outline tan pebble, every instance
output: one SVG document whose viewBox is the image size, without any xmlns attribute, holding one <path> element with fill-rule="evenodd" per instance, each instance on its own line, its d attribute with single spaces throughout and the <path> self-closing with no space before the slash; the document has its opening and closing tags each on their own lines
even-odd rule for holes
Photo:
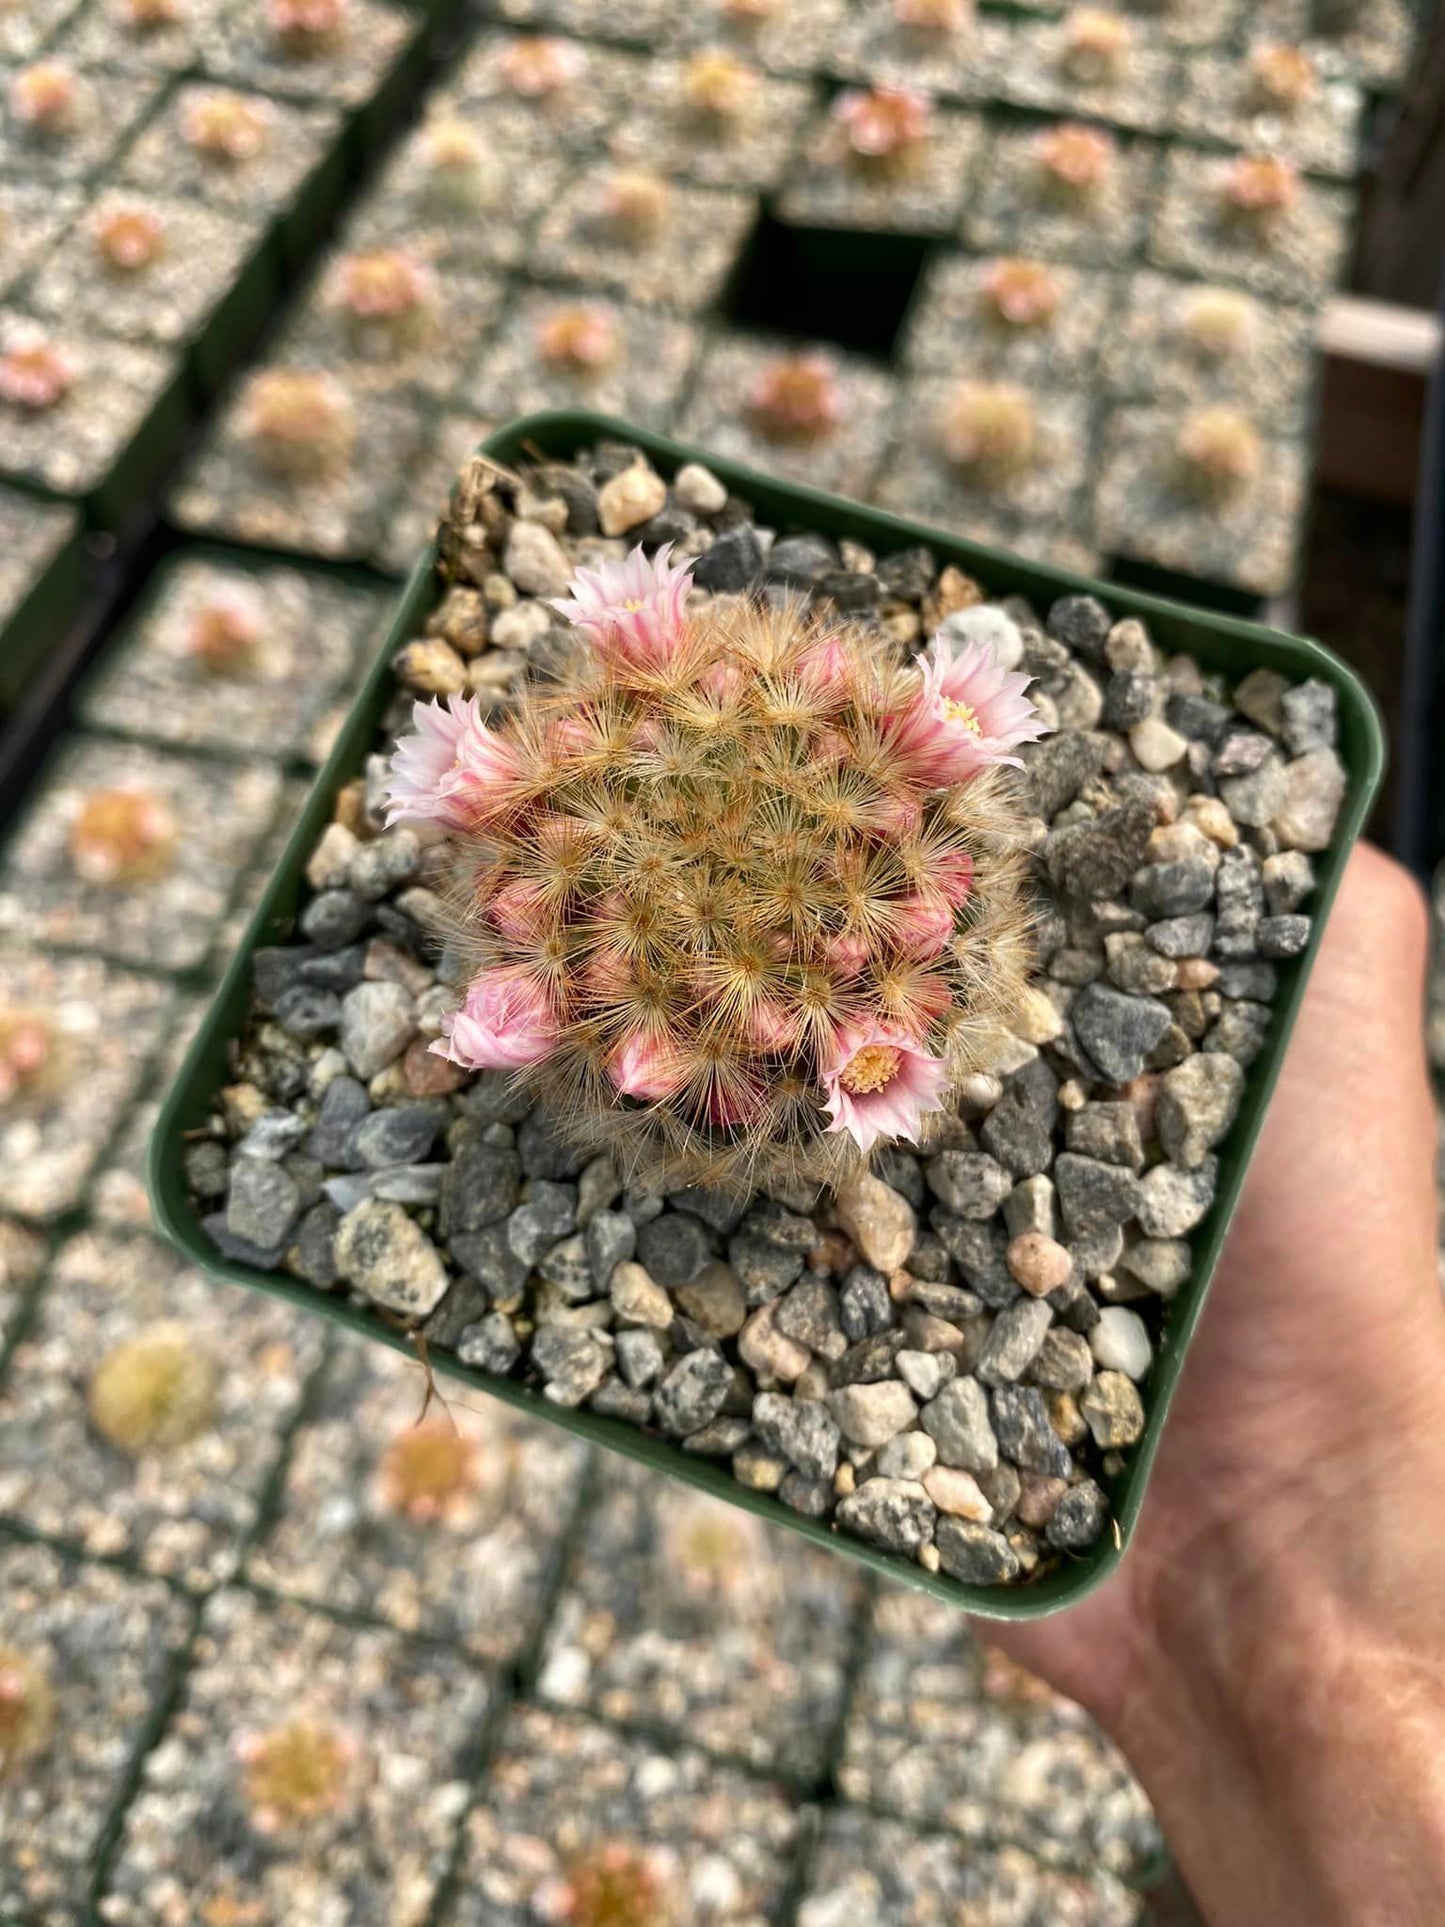
<svg viewBox="0 0 1445 1927">
<path fill-rule="evenodd" d="M 1157 1073 L 1146 1072 L 1123 1087 L 1120 1094 L 1133 1108 L 1142 1141 L 1147 1144 L 1155 1135 L 1155 1116 L 1159 1079 Z"/>
<path fill-rule="evenodd" d="M 937 1573 L 941 1565 L 941 1558 L 937 1547 L 931 1541 L 921 1546 L 917 1555 L 919 1564 L 930 1573 Z"/>
<path fill-rule="evenodd" d="M 1133 618 L 1125 618 L 1113 626 L 1105 640 L 1104 657 L 1110 669 L 1117 671 L 1130 671 L 1145 674 L 1155 674 L 1158 660 L 1144 624 Z"/>
<path fill-rule="evenodd" d="M 1068 1079 L 1058 1088 L 1057 1099 L 1060 1107 L 1067 1112 L 1075 1112 L 1081 1110 L 1088 1101 L 1088 1095 L 1085 1087 L 1078 1079 Z"/>
<path fill-rule="evenodd" d="M 1063 1391 L 1047 1391 L 1044 1395 L 1051 1427 L 1066 1445 L 1075 1446 L 1086 1436 L 1089 1428 L 1073 1395 Z"/>
<path fill-rule="evenodd" d="M 268 1100 L 258 1087 L 248 1082 L 242 1082 L 225 1087 L 220 1094 L 223 1117 L 235 1135 L 240 1135 L 268 1109 Z"/>
<path fill-rule="evenodd" d="M 895 640 L 903 644 L 914 642 L 921 636 L 923 626 L 918 611 L 906 607 L 887 612 L 881 619 L 883 628 Z"/>
<path fill-rule="evenodd" d="M 560 497 L 539 498 L 524 491 L 516 508 L 517 519 L 539 523 L 555 535 L 561 535 L 567 527 L 569 512 L 567 505 Z"/>
<path fill-rule="evenodd" d="M 1136 760 L 1145 771 L 1157 774 L 1173 768 L 1183 760 L 1188 748 L 1188 741 L 1160 718 L 1146 718 L 1129 731 L 1130 748 Z"/>
<path fill-rule="evenodd" d="M 1027 1232 L 1011 1241 L 1006 1251 L 1006 1260 L 1010 1273 L 1025 1291 L 1036 1297 L 1042 1297 L 1068 1283 L 1073 1271 L 1073 1261 L 1067 1248 L 1041 1232 Z"/>
<path fill-rule="evenodd" d="M 322 834 L 307 864 L 305 874 L 308 883 L 315 891 L 338 887 L 346 883 L 351 862 L 359 848 L 359 841 L 354 832 L 341 823 L 331 822 Z"/>
<path fill-rule="evenodd" d="M 467 683 L 467 667 L 460 655 L 448 643 L 435 639 L 413 641 L 404 647 L 395 660 L 394 670 L 398 680 L 405 686 L 426 694 L 439 695 L 461 694 Z"/>
<path fill-rule="evenodd" d="M 523 673 L 525 666 L 523 658 L 510 652 L 490 650 L 471 660 L 468 666 L 467 685 L 470 692 L 493 697 L 499 692 L 505 692 Z"/>
<path fill-rule="evenodd" d="M 365 784 L 357 780 L 344 786 L 337 796 L 334 812 L 334 821 L 358 835 L 363 831 L 365 816 Z"/>
<path fill-rule="evenodd" d="M 1219 798 L 1194 795 L 1189 798 L 1184 807 L 1186 819 L 1192 822 L 1209 841 L 1222 849 L 1235 848 L 1239 841 L 1239 831 L 1223 802 Z"/>
<path fill-rule="evenodd" d="M 1035 1530 L 1044 1530 L 1068 1487 L 1065 1480 L 1024 1469 L 1020 1473 L 1020 1495 L 1016 1507 L 1016 1515 L 1023 1524 Z"/>
<path fill-rule="evenodd" d="M 674 1308 L 666 1290 L 654 1280 L 642 1265 L 632 1261 L 621 1261 L 614 1267 L 609 1280 L 609 1296 L 613 1310 L 624 1323 L 666 1330 L 673 1322 Z"/>
<path fill-rule="evenodd" d="M 1184 820 L 1158 827 L 1151 833 L 1146 850 L 1147 860 L 1152 863 L 1181 861 L 1201 857 L 1216 867 L 1219 861 L 1219 850 L 1196 824 Z"/>
<path fill-rule="evenodd" d="M 418 1037 L 408 1046 L 402 1061 L 402 1070 L 408 1094 L 417 1098 L 448 1095 L 461 1088 L 472 1075 L 467 1070 L 430 1051 L 426 1039 Z"/>
<path fill-rule="evenodd" d="M 1207 958 L 1188 958 L 1177 961 L 1175 979 L 1176 987 L 1183 990 L 1199 990 L 1207 988 L 1218 980 L 1219 966 Z"/>
<path fill-rule="evenodd" d="M 970 1114 L 979 1114 L 992 1109 L 1002 1096 L 1003 1088 L 1001 1079 L 989 1073 L 977 1073 L 963 1079 L 956 1093 L 956 1102 L 960 1111 Z"/>
<path fill-rule="evenodd" d="M 936 585 L 923 600 L 923 622 L 930 631 L 939 627 L 949 615 L 978 604 L 984 600 L 984 591 L 977 582 L 965 575 L 955 565 L 947 565 L 941 573 Z"/>
<path fill-rule="evenodd" d="M 837 1467 L 834 1480 L 835 1493 L 840 1497 L 850 1496 L 856 1489 L 856 1474 L 852 1465 L 845 1461 Z"/>
<path fill-rule="evenodd" d="M 661 511 L 666 502 L 666 488 L 662 480 L 651 468 L 639 463 L 623 471 L 603 485 L 598 494 L 598 517 L 603 534 L 609 537 L 625 534 L 651 519 Z"/>
<path fill-rule="evenodd" d="M 776 1303 L 768 1303 L 754 1311 L 744 1324 L 738 1336 L 738 1351 L 744 1365 L 760 1376 L 782 1383 L 793 1383 L 801 1377 L 813 1360 L 808 1348 L 781 1332 L 776 1325 Z"/>
<path fill-rule="evenodd" d="M 907 1200 L 873 1175 L 865 1172 L 838 1190 L 835 1206 L 837 1219 L 867 1260 L 886 1275 L 901 1268 L 911 1253 L 917 1236 L 917 1219 Z"/>
<path fill-rule="evenodd" d="M 1063 1019 L 1050 997 L 1043 991 L 1033 986 L 1026 986 L 1020 995 L 1013 1018 L 1013 1030 L 1027 1042 L 1036 1046 L 1046 1045 L 1059 1037 L 1063 1031 Z"/>
<path fill-rule="evenodd" d="M 992 1520 L 993 1510 L 974 1477 L 965 1471 L 936 1464 L 923 1474 L 921 1483 L 936 1506 L 944 1513 L 986 1524 Z"/>
</svg>

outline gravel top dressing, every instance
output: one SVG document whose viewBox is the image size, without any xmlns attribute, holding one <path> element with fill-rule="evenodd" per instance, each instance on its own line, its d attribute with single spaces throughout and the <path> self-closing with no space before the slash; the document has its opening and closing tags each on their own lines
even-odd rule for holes
<svg viewBox="0 0 1445 1927">
<path fill-rule="evenodd" d="M 8 298 L 13 287 L 45 255 L 86 204 L 81 189 L 27 181 L 0 181 L 0 298 Z"/>
<path fill-rule="evenodd" d="M 1270 211 L 1250 212 L 1234 205 L 1228 196 L 1239 162 L 1228 154 L 1178 147 L 1166 157 L 1164 181 L 1152 216 L 1147 253 L 1157 265 L 1206 279 L 1236 282 L 1284 302 L 1319 304 L 1336 285 L 1350 236 L 1352 199 L 1348 191 L 1309 180 L 1299 180 L 1289 205 Z"/>
<path fill-rule="evenodd" d="M 255 953 L 252 1014 L 207 1127 L 185 1150 L 186 1181 L 218 1254 L 397 1315 L 483 1373 L 520 1377 L 561 1408 L 589 1407 L 728 1467 L 741 1485 L 934 1574 L 1003 1587 L 1041 1576 L 1111 1531 L 1106 1484 L 1141 1437 L 1164 1310 L 1192 1271 L 1191 1235 L 1212 1206 L 1224 1142 L 1272 1026 L 1280 966 L 1309 943 L 1315 855 L 1330 846 L 1346 789 L 1332 685 L 1255 670 L 1234 688 L 1085 594 L 1043 608 L 987 602 L 982 589 L 917 547 L 877 559 L 858 545 L 760 527 L 705 467 L 684 467 L 670 488 L 627 446 L 605 444 L 513 483 L 472 472 L 472 521 L 442 531 L 451 583 L 427 629 L 399 655 L 392 726 L 405 725 L 413 693 L 476 689 L 489 709 L 526 659 L 543 660 L 556 596 L 574 568 L 666 534 L 695 559 L 696 596 L 735 595 L 760 577 L 878 624 L 902 655 L 938 629 L 959 642 L 975 636 L 1037 680 L 1031 695 L 1054 732 L 1025 750 L 1018 786 L 1038 904 L 1035 972 L 991 1058 L 915 1150 L 893 1145 L 834 1193 L 794 1181 L 751 1196 L 699 1186 L 660 1195 L 628 1187 L 610 1155 L 582 1155 L 503 1071 L 467 1072 L 428 1049 L 457 1000 L 460 959 L 437 944 L 445 842 L 380 823 L 387 735 L 314 849 L 296 937 Z M 617 1692 L 644 1714 L 648 1675 L 619 1653 L 614 1687 L 554 1655 L 569 1698 Z M 754 1562 L 722 1555 L 743 1584 Z"/>
<path fill-rule="evenodd" d="M 7 624 L 28 593 L 77 528 L 77 512 L 68 506 L 45 502 L 0 485 L 0 630 Z"/>
<path fill-rule="evenodd" d="M 926 271 L 907 324 L 903 355 L 909 369 L 919 371 L 1088 389 L 1118 294 L 1119 277 L 1110 273 L 1042 263 L 1018 263 L 954 254 L 939 256 Z M 1021 294 L 1026 306 L 1013 308 Z"/>
<path fill-rule="evenodd" d="M 286 209 L 339 138 L 343 119 L 339 108 L 271 100 L 232 87 L 191 81 L 178 87 L 128 151 L 120 168 L 120 179 L 160 194 L 169 194 L 247 213 L 278 215 Z M 239 118 L 233 141 L 220 130 Z"/>
</svg>

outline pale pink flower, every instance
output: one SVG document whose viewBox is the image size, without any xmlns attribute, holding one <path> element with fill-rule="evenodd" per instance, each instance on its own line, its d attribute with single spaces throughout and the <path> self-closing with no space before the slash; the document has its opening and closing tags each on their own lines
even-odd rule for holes
<svg viewBox="0 0 1445 1927">
<path fill-rule="evenodd" d="M 1022 743 L 1036 741 L 1047 730 L 1025 692 L 1032 679 L 1025 674 L 1002 669 L 990 644 L 977 638 L 966 643 L 956 657 L 951 641 L 941 635 L 916 662 L 923 679 L 917 704 L 905 714 L 892 735 L 897 748 L 925 780 L 940 786 L 961 782 L 984 769 L 1001 764 L 1023 765 L 1012 752 Z"/>
<path fill-rule="evenodd" d="M 0 400 L 31 412 L 41 412 L 54 406 L 70 392 L 80 373 L 79 364 L 71 352 L 50 340 L 40 326 L 26 323 L 14 326 L 0 360 Z"/>
<path fill-rule="evenodd" d="M 795 669 L 800 681 L 818 692 L 836 692 L 846 688 L 851 680 L 853 665 L 849 650 L 837 636 L 824 636 L 813 642 L 799 659 Z"/>
<path fill-rule="evenodd" d="M 968 852 L 947 853 L 929 864 L 929 880 L 954 910 L 961 908 L 972 894 L 974 882 L 974 862 Z"/>
<path fill-rule="evenodd" d="M 862 971 L 869 959 L 870 949 L 866 941 L 855 933 L 842 932 L 829 939 L 824 950 L 825 961 L 835 973 L 846 979 L 856 978 Z"/>
<path fill-rule="evenodd" d="M 942 1108 L 948 1080 L 947 1065 L 902 1030 L 870 1022 L 841 1027 L 835 1035 L 835 1048 L 821 1070 L 831 1133 L 847 1132 L 865 1154 L 882 1138 L 902 1138 L 916 1144 L 923 1116 Z"/>
<path fill-rule="evenodd" d="M 614 1051 L 608 1066 L 609 1075 L 620 1093 L 645 1101 L 663 1101 L 676 1095 L 686 1081 L 687 1067 L 680 1053 L 669 1040 L 646 1032 L 635 1032 Z"/>
<path fill-rule="evenodd" d="M 930 124 L 930 105 L 926 96 L 903 88 L 880 87 L 870 90 L 848 89 L 838 99 L 833 110 L 855 155 L 868 160 L 891 160 L 910 150 L 925 138 Z"/>
<path fill-rule="evenodd" d="M 549 1055 L 557 1042 L 557 1028 L 547 997 L 533 980 L 523 975 L 497 970 L 485 972 L 471 983 L 461 1008 L 443 1019 L 443 1037 L 431 1044 L 430 1051 L 470 1070 L 513 1069 L 536 1064 Z"/>
<path fill-rule="evenodd" d="M 748 1012 L 745 1027 L 749 1042 L 757 1049 L 771 1053 L 789 1050 L 798 1043 L 801 1033 L 801 1022 L 798 1012 L 789 1010 L 776 999 L 764 996 L 759 998 Z"/>
<path fill-rule="evenodd" d="M 919 961 L 928 961 L 938 956 L 946 946 L 954 931 L 954 910 L 941 895 L 915 893 L 892 903 L 894 941 L 904 954 Z"/>
<path fill-rule="evenodd" d="M 671 544 L 664 544 L 650 561 L 639 544 L 623 562 L 605 561 L 595 569 L 579 569 L 570 584 L 571 598 L 554 600 L 552 606 L 587 637 L 599 652 L 640 668 L 656 668 L 675 653 L 683 633 L 687 599 L 692 583 L 691 569 L 670 564 Z"/>
<path fill-rule="evenodd" d="M 414 732 L 400 739 L 393 755 L 386 794 L 388 827 L 400 822 L 434 822 L 450 830 L 468 829 L 506 805 L 506 788 L 519 774 L 516 750 L 482 723 L 477 699 L 451 695 L 446 704 L 416 702 L 413 711 Z"/>
<path fill-rule="evenodd" d="M 524 943 L 534 939 L 546 925 L 547 918 L 544 888 L 538 884 L 519 879 L 501 887 L 490 900 L 487 906 L 488 915 L 501 933 L 516 943 Z"/>
</svg>

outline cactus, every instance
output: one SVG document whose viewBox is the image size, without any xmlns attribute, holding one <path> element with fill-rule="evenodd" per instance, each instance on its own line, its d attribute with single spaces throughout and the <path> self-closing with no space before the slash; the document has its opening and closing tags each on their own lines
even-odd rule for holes
<svg viewBox="0 0 1445 1927">
<path fill-rule="evenodd" d="M 579 572 L 560 610 L 573 626 L 572 655 L 552 682 L 532 686 L 501 730 L 483 724 L 475 700 L 415 706 L 415 731 L 398 745 L 389 777 L 390 820 L 436 823 L 457 837 L 454 931 L 474 980 L 435 1048 L 466 1068 L 508 1068 L 539 1095 L 583 1147 L 606 1147 L 634 1172 L 665 1174 L 668 1184 L 846 1176 L 880 1137 L 918 1139 L 923 1120 L 986 1054 L 1022 989 L 1029 935 L 1020 895 L 1017 815 L 996 766 L 1042 731 L 1020 676 L 1003 672 L 980 643 L 955 660 L 948 641 L 901 667 L 886 636 L 804 610 L 727 599 L 689 608 L 689 573 L 639 549 L 626 561 Z"/>
<path fill-rule="evenodd" d="M 719 0 L 720 10 L 725 18 L 734 24 L 744 28 L 761 24 L 779 15 L 785 0 Z"/>
<path fill-rule="evenodd" d="M 682 94 L 688 108 L 705 129 L 715 134 L 725 133 L 735 125 L 756 96 L 759 84 L 758 74 L 723 50 L 701 52 L 687 63 L 682 76 Z"/>
<path fill-rule="evenodd" d="M 183 1326 L 164 1321 L 144 1329 L 107 1354 L 90 1378 L 87 1407 L 93 1428 L 109 1445 L 131 1458 L 184 1445 L 209 1425 L 213 1411 L 217 1376 L 215 1366 Z"/>
<path fill-rule="evenodd" d="M 345 389 L 328 373 L 284 368 L 261 369 L 249 379 L 241 399 L 240 430 L 262 467 L 281 478 L 303 481 L 321 479 L 347 466 L 354 445 L 355 427 L 351 401 Z"/>
<path fill-rule="evenodd" d="M 54 1727 L 54 1696 L 46 1668 L 34 1656 L 7 1644 L 0 1643 L 0 1783 L 17 1775 L 29 1762 L 41 1755 L 48 1748 Z"/>
<path fill-rule="evenodd" d="M 618 243 L 634 249 L 641 249 L 656 242 L 670 218 L 673 202 L 671 188 L 661 177 L 643 170 L 624 170 L 612 174 L 603 184 L 601 207 L 601 226 Z"/>
<path fill-rule="evenodd" d="M 538 325 L 536 340 L 538 358 L 550 365 L 580 376 L 593 375 L 615 364 L 621 354 L 622 342 L 616 319 L 606 310 L 594 305 L 578 305 L 561 309 L 544 318 Z"/>
<path fill-rule="evenodd" d="M 126 24 L 134 31 L 144 34 L 161 31 L 167 27 L 179 24 L 185 17 L 184 0 L 123 0 L 122 12 Z"/>
<path fill-rule="evenodd" d="M 214 675 L 239 676 L 248 673 L 255 665 L 265 632 L 264 608 L 260 596 L 253 590 L 233 584 L 211 592 L 191 613 L 180 637 L 180 652 Z"/>
<path fill-rule="evenodd" d="M 403 248 L 388 248 L 346 254 L 337 263 L 325 295 L 329 306 L 341 316 L 344 324 L 369 347 L 379 345 L 388 356 L 417 347 L 430 336 L 438 319 L 439 291 L 435 275 L 425 263 Z"/>
<path fill-rule="evenodd" d="M 1263 450 L 1258 432 L 1248 417 L 1228 407 L 1207 407 L 1191 413 L 1182 424 L 1176 442 L 1176 453 L 1185 489 L 1208 505 L 1218 506 L 1243 493 L 1258 479 L 1263 463 Z"/>
<path fill-rule="evenodd" d="M 929 135 L 932 109 L 927 96 L 902 88 L 847 89 L 834 104 L 834 116 L 844 135 L 846 153 L 853 164 L 868 171 L 888 173 L 905 172 L 914 165 Z"/>
<path fill-rule="evenodd" d="M 1260 45 L 1252 51 L 1249 63 L 1249 80 L 1252 101 L 1262 110 L 1291 115 L 1315 96 L 1320 84 L 1315 60 L 1305 49 L 1282 43 Z"/>
<path fill-rule="evenodd" d="M 769 1562 L 766 1532 L 759 1521 L 742 1510 L 696 1493 L 669 1490 L 658 1497 L 660 1547 L 663 1567 L 670 1582 L 678 1584 L 689 1600 L 702 1604 L 726 1603 L 734 1606 L 772 1591 L 777 1568 Z"/>
<path fill-rule="evenodd" d="M 153 882 L 170 872 L 178 840 L 178 826 L 165 800 L 135 785 L 97 789 L 86 794 L 71 824 L 68 839 L 70 859 L 75 873 L 86 882 L 104 885 L 131 886 Z"/>
<path fill-rule="evenodd" d="M 426 172 L 423 193 L 426 200 L 445 213 L 468 216 L 500 205 L 505 186 L 505 170 L 479 135 L 463 121 L 443 116 L 430 121 L 421 134 L 420 151 Z"/>
<path fill-rule="evenodd" d="M 377 1473 L 377 1494 L 381 1506 L 417 1523 L 450 1522 L 462 1515 L 479 1480 L 476 1446 L 444 1412 L 411 1423 L 398 1431 L 382 1456 Z"/>
<path fill-rule="evenodd" d="M 607 1841 L 580 1852 L 570 1860 L 545 1916 L 571 1927 L 681 1927 L 672 1883 L 662 1856 L 658 1852 L 624 1841 Z"/>
<path fill-rule="evenodd" d="M 167 238 L 164 223 L 153 211 L 136 204 L 111 208 L 97 217 L 92 230 L 98 253 L 105 266 L 126 276 L 139 273 L 161 259 L 166 252 Z"/>
<path fill-rule="evenodd" d="M 584 64 L 581 50 L 574 42 L 551 36 L 518 36 L 507 48 L 500 62 L 501 75 L 512 92 L 524 99 L 540 99 L 565 91 L 580 75 Z"/>
<path fill-rule="evenodd" d="M 1032 328 L 1045 325 L 1055 316 L 1062 299 L 1062 289 L 1055 270 L 1043 262 L 1021 259 L 1001 259 L 990 264 L 984 276 L 983 295 L 986 312 L 990 318 L 1011 328 Z"/>
<path fill-rule="evenodd" d="M 267 0 L 266 13 L 271 32 L 283 52 L 289 57 L 303 59 L 314 58 L 332 49 L 344 38 L 349 18 L 349 0 Z"/>
<path fill-rule="evenodd" d="M 5 347 L 0 356 L 0 399 L 29 413 L 42 413 L 58 405 L 73 389 L 80 375 L 80 366 L 74 355 L 52 339 L 39 323 L 16 323 L 8 332 Z"/>
<path fill-rule="evenodd" d="M 1232 289 L 1206 287 L 1190 291 L 1184 302 L 1180 318 L 1180 331 L 1187 346 L 1205 361 L 1221 362 L 1239 353 L 1248 343 L 1255 327 L 1256 311 L 1248 297 Z"/>
<path fill-rule="evenodd" d="M 825 440 L 842 422 L 842 405 L 835 364 L 830 357 L 817 351 L 779 357 L 764 368 L 752 384 L 746 404 L 750 423 L 766 440 L 781 444 L 806 444 Z"/>
<path fill-rule="evenodd" d="M 905 30 L 934 38 L 961 33 L 972 23 L 974 12 L 973 0 L 893 0 L 893 12 L 896 23 Z"/>
<path fill-rule="evenodd" d="M 265 150 L 271 134 L 272 110 L 266 102 L 223 90 L 204 92 L 186 100 L 182 120 L 182 137 L 189 146 L 208 158 L 235 165 L 251 160 Z"/>
<path fill-rule="evenodd" d="M 1294 207 L 1299 197 L 1300 181 L 1298 170 L 1288 161 L 1274 155 L 1241 155 L 1233 161 L 1225 174 L 1222 192 L 1225 215 L 1262 233 L 1267 233 L 1274 223 Z"/>
<path fill-rule="evenodd" d="M 1063 67 L 1072 79 L 1086 85 L 1097 85 L 1117 78 L 1123 70 L 1133 38 L 1130 23 L 1117 13 L 1092 7 L 1081 7 L 1071 14 L 1064 26 Z"/>
<path fill-rule="evenodd" d="M 1010 384 L 960 382 L 946 401 L 939 424 L 939 443 L 947 459 L 986 485 L 999 482 L 1030 467 L 1037 453 L 1037 427 L 1033 406 L 1026 392 Z"/>
<path fill-rule="evenodd" d="M 85 119 L 86 97 L 78 76 L 70 65 L 60 59 L 44 59 L 22 69 L 11 80 L 7 97 L 13 118 L 36 137 L 48 140 L 62 140 L 76 132 Z"/>
<path fill-rule="evenodd" d="M 362 1753 L 354 1734 L 338 1726 L 300 1717 L 264 1732 L 239 1735 L 233 1751 L 242 1768 L 242 1791 L 253 1828 L 265 1836 L 296 1832 L 345 1812 L 357 1793 Z"/>
<path fill-rule="evenodd" d="M 1036 162 L 1045 188 L 1050 195 L 1067 205 L 1074 205 L 1095 195 L 1112 172 L 1117 157 L 1117 144 L 1113 136 L 1103 129 L 1076 123 L 1061 123 L 1045 130 L 1037 137 L 1034 150 Z"/>
<path fill-rule="evenodd" d="M 54 1025 L 46 1013 L 13 1007 L 0 1007 L 0 1106 L 7 1109 L 44 1094 L 57 1082 L 58 1049 L 59 1041 Z"/>
</svg>

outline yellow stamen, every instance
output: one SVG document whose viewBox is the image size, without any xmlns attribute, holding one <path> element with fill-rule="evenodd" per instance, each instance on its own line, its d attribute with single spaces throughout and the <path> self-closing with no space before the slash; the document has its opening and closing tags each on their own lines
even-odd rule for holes
<svg viewBox="0 0 1445 1927">
<path fill-rule="evenodd" d="M 902 1059 L 902 1052 L 895 1047 L 879 1044 L 864 1046 L 855 1054 L 840 1075 L 840 1083 L 850 1094 L 859 1095 L 874 1093 L 886 1087 L 898 1074 Z"/>
<path fill-rule="evenodd" d="M 976 711 L 967 703 L 945 698 L 943 702 L 944 714 L 948 720 L 981 737 L 983 733 L 982 725 Z"/>
</svg>

